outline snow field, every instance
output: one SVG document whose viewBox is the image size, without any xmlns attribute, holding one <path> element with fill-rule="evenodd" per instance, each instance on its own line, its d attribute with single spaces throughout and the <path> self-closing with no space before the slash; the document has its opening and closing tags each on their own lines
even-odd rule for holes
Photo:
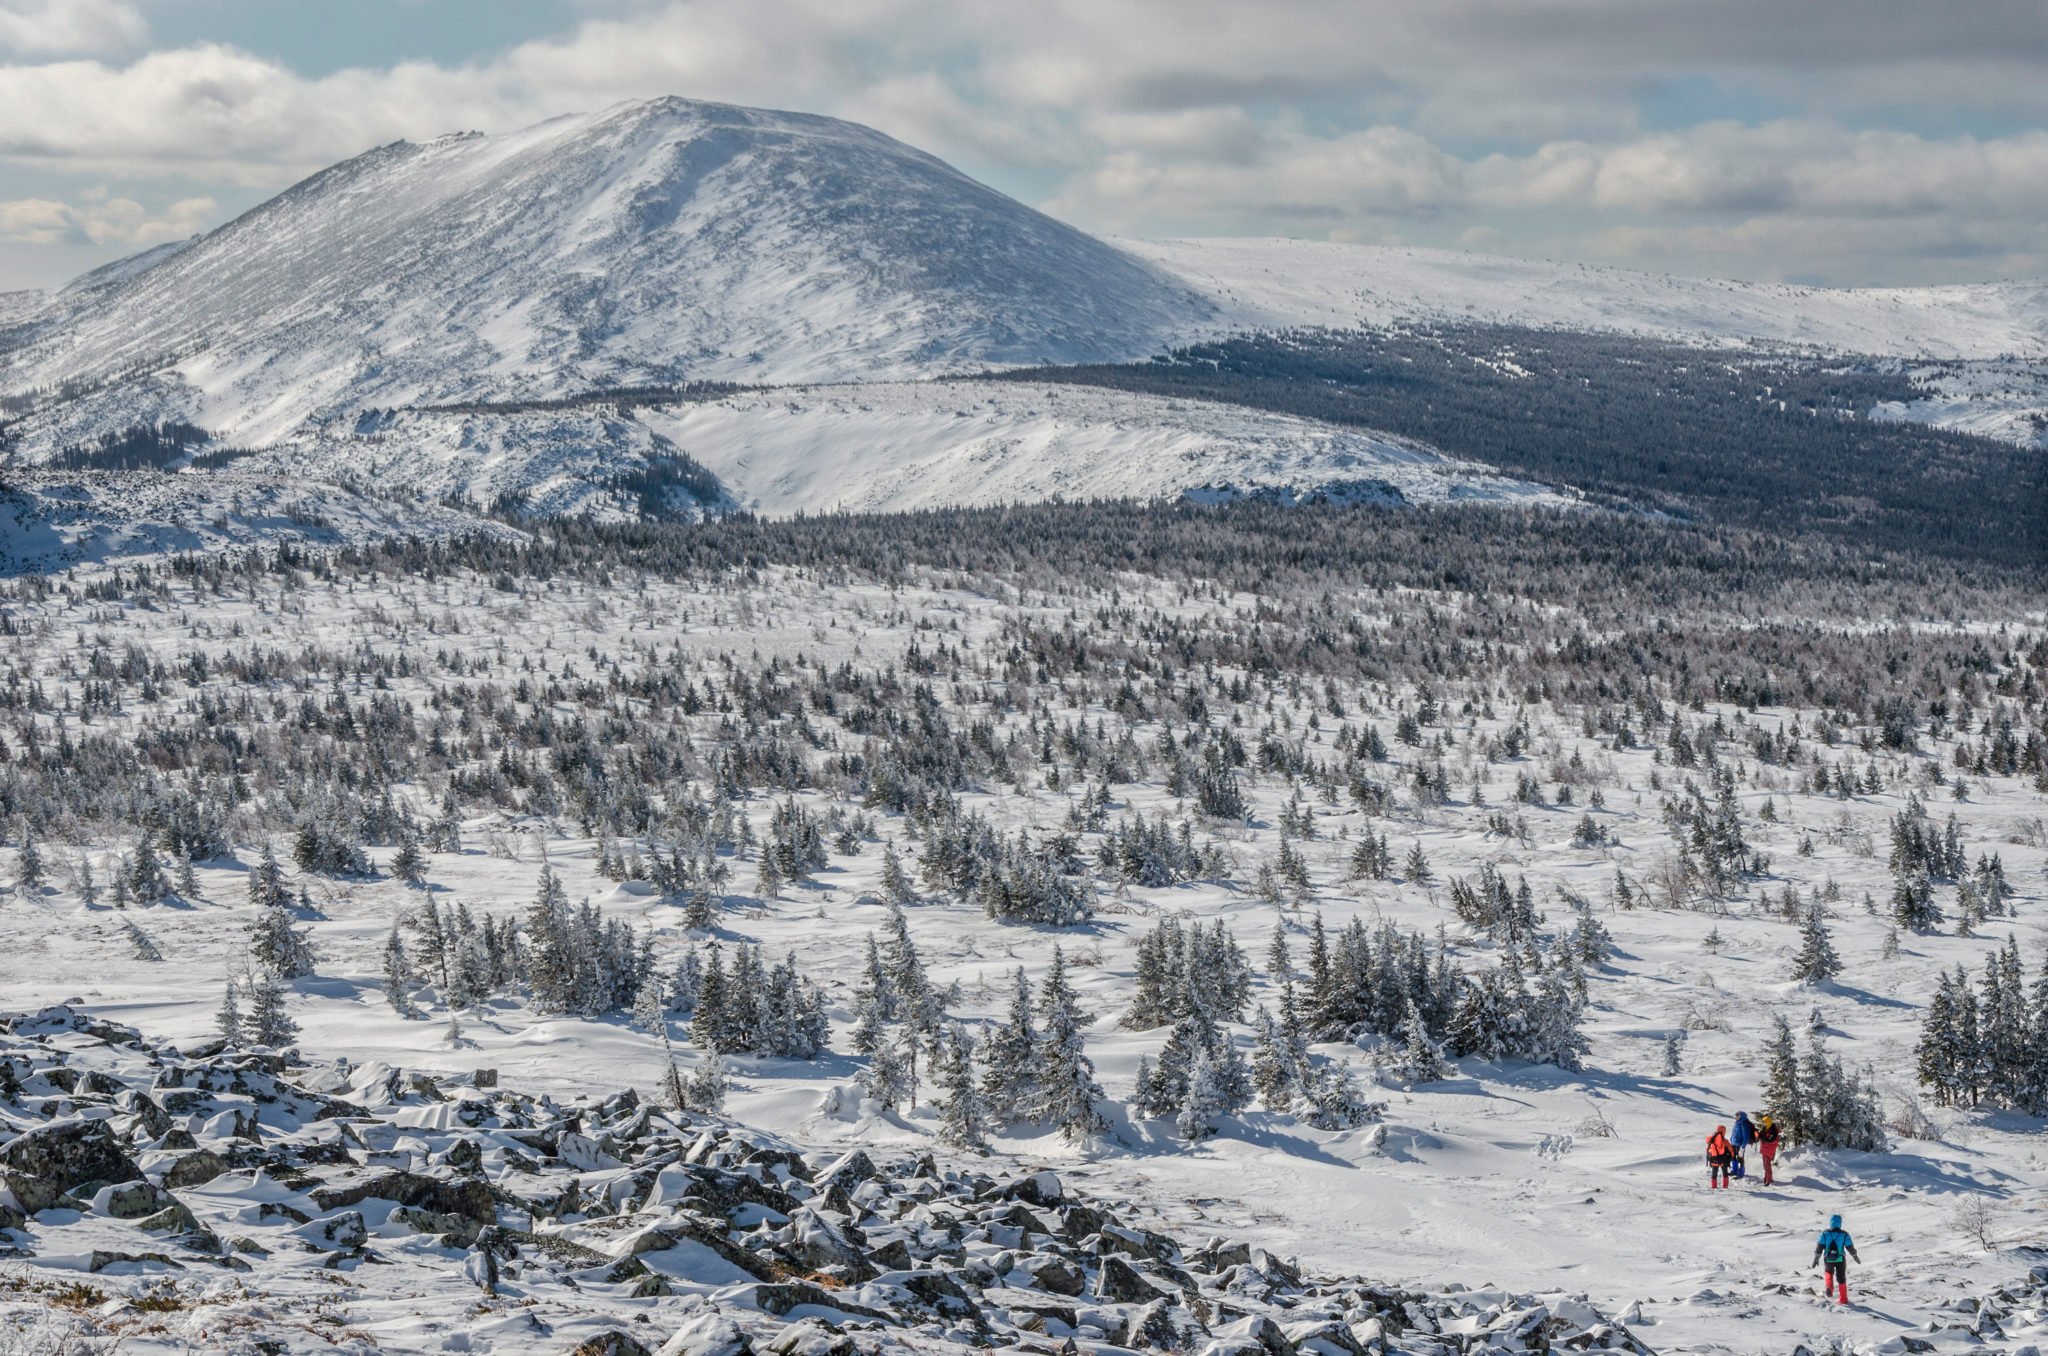
<svg viewBox="0 0 2048 1356">
<path fill-rule="evenodd" d="M 1254 1109 L 1191 1149 L 1163 1122 L 1133 1123 L 1117 1109 L 1112 1139 L 1082 1150 L 1023 1128 L 996 1143 L 1022 1166 L 1048 1165 L 1183 1231 L 1239 1237 L 1323 1269 L 1405 1282 L 1582 1291 L 1613 1313 L 1640 1303 L 1640 1334 L 1661 1352 L 1758 1351 L 1833 1332 L 1870 1344 L 1924 1321 L 1933 1304 L 2010 1279 L 2024 1263 L 1968 1244 L 1949 1223 L 1961 1201 L 1991 1198 L 2016 1240 L 2047 1177 L 2036 1121 L 1935 1112 L 1942 1140 L 1897 1140 L 1889 1155 L 1796 1153 L 1779 1188 L 1706 1194 L 1700 1146 L 1708 1129 L 1759 1103 L 1761 1039 L 1773 1014 L 1819 1014 L 1833 1050 L 1908 1095 L 1918 1020 L 1938 968 L 1980 960 L 2011 929 L 2034 967 L 2047 951 L 2038 917 L 2048 859 L 2042 795 L 2018 780 L 1973 778 L 1967 801 L 1929 794 L 1931 814 L 1956 813 L 1972 853 L 1997 850 L 2020 893 L 2018 920 L 1999 920 L 1979 939 L 1907 935 L 1893 960 L 1859 901 L 1890 890 L 1881 846 L 1904 785 L 1847 801 L 1797 791 L 1786 774 L 1748 762 L 1740 793 L 1751 841 L 1799 891 L 1834 880 L 1833 937 L 1848 966 L 1839 982 L 1807 988 L 1787 979 L 1798 930 L 1743 898 L 1714 913 L 1605 907 L 1615 869 L 1647 879 L 1671 850 L 1649 779 L 1677 777 L 1646 748 L 1619 752 L 1580 736 L 1574 718 L 1530 707 L 1534 747 L 1520 762 L 1487 765 L 1463 746 L 1512 722 L 1508 702 L 1492 714 L 1453 711 L 1452 804 L 1373 819 L 1400 858 L 1418 843 L 1437 884 L 1345 881 L 1348 852 L 1368 821 L 1347 803 L 1312 803 L 1318 836 L 1300 842 L 1317 888 L 1303 908 L 1281 910 L 1242 887 L 1277 847 L 1282 779 L 1254 780 L 1252 825 L 1198 824 L 1238 863 L 1230 879 L 1155 890 L 1102 883 L 1098 918 L 1069 931 L 996 926 L 968 905 L 934 896 L 910 910 L 910 929 L 936 981 L 960 986 L 956 1016 L 999 1017 L 1013 966 L 1040 976 L 1059 945 L 1095 1023 L 1087 1044 L 1108 1093 L 1120 1102 L 1164 1031 L 1124 1031 L 1134 938 L 1163 914 L 1225 919 L 1257 967 L 1276 920 L 1288 925 L 1300 966 L 1308 917 L 1382 919 L 1430 933 L 1443 924 L 1466 964 L 1489 964 L 1493 946 L 1462 928 L 1445 904 L 1446 883 L 1488 861 L 1529 880 L 1555 926 L 1559 885 L 1594 899 L 1619 951 L 1591 980 L 1587 1073 L 1468 1062 L 1442 1084 L 1372 1091 L 1389 1102 L 1385 1126 L 1327 1133 Z M 759 583 L 635 581 L 604 589 L 565 579 L 511 593 L 476 578 L 193 598 L 175 611 L 118 610 L 52 595 L 12 645 L 32 658 L 53 699 L 72 693 L 89 650 L 135 644 L 168 663 L 179 649 L 269 646 L 462 654 L 498 678 L 525 665 L 587 675 L 600 657 L 630 669 L 682 652 L 697 663 L 884 666 L 942 643 L 969 665 L 1000 651 L 1008 618 L 1086 616 L 1112 605 L 1195 617 L 1256 607 L 1250 596 L 1207 598 L 1128 576 L 1031 596 L 922 583 L 894 591 L 771 569 Z M 618 1018 L 588 1022 L 498 1001 L 451 1046 L 444 1014 L 403 1022 L 383 1003 L 380 949 L 392 921 L 420 897 L 397 882 L 313 879 L 318 976 L 296 983 L 293 1005 L 307 1056 L 453 1073 L 494 1067 L 506 1083 L 570 1097 L 657 1084 L 658 1043 Z M 113 909 L 84 907 L 66 875 L 82 849 L 104 882 L 122 843 L 45 844 L 54 887 L 0 906 L 0 987 L 11 1010 L 76 999 L 89 1011 L 179 1039 L 202 1040 L 250 921 L 241 866 L 200 864 L 200 897 L 184 906 L 129 909 L 166 961 L 135 961 Z M 882 923 L 877 843 L 770 899 L 746 898 L 751 869 L 737 864 L 719 937 L 792 953 L 831 998 L 837 1051 L 813 1063 L 735 1059 L 734 1118 L 819 1150 L 856 1144 L 929 1147 L 935 1122 L 928 1107 L 892 1112 L 858 1097 L 844 1037 L 863 939 Z M 484 912 L 524 911 L 544 854 L 577 897 L 654 934 L 665 962 L 693 943 L 671 904 L 595 873 L 595 844 L 571 825 L 497 815 L 465 824 L 462 854 L 435 854 L 426 873 L 437 898 Z M 1595 770 L 1618 847 L 1583 850 L 1568 842 L 1583 807 L 1526 808 L 1511 796 L 1518 772 L 1544 780 L 1576 750 Z M 1845 1213 L 1868 1264 L 1854 1274 L 1869 1309 L 1819 1313 L 1804 1283 L 1811 1236 L 1832 1212 Z M 1062 824 L 1076 791 L 982 787 L 962 799 L 1004 829 Z M 1280 690 L 1239 712 L 1327 750 L 1335 722 Z M 1154 781 L 1113 788 L 1113 812 L 1192 814 Z M 983 682 L 933 679 L 959 716 L 1018 721 L 986 701 Z M 1345 691 L 1346 711 L 1392 735 L 1394 706 L 1414 694 Z M 1908 758 L 1842 751 L 1855 765 L 1874 760 L 1917 784 L 1940 747 Z M 1691 718 L 1767 727 L 1814 712 L 1708 710 Z M 1487 813 L 1524 813 L 1529 843 L 1488 836 Z M 1662 1077 L 1663 1039 L 1686 1030 L 1683 1074 Z M 1370 1078 L 1369 1051 L 1333 1044 L 1316 1050 Z M 1395 744 L 1386 780 L 1400 787 L 1417 752 Z M 1055 714 L 1117 729 L 1122 718 L 1100 707 Z M 440 672 L 396 693 L 416 700 L 452 677 Z M 880 830 L 915 862 L 899 823 L 883 815 Z M 764 796 L 745 806 L 758 831 L 774 804 Z M 116 725 L 175 714 L 128 706 Z"/>
</svg>

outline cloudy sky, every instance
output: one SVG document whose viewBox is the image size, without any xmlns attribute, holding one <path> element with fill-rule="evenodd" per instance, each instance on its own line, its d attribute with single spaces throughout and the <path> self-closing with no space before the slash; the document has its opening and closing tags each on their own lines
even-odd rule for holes
<svg viewBox="0 0 2048 1356">
<path fill-rule="evenodd" d="M 1272 235 L 1474 249 L 1735 277 L 1863 284 L 1912 284 L 2048 274 L 2048 0 L 1169 0 L 0 0 L 0 288 L 50 285 L 102 261 L 218 224 L 321 166 L 391 140 L 469 129 L 500 130 L 641 95 L 672 94 L 837 114 L 874 125 L 1054 214 L 1096 231 L 1142 235 Z"/>
</svg>

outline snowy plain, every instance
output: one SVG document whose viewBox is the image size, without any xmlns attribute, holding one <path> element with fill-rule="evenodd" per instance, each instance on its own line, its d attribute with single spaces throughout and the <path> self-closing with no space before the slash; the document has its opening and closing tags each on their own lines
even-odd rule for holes
<svg viewBox="0 0 2048 1356">
<path fill-rule="evenodd" d="M 1111 1136 L 1079 1149 L 1045 1133 L 1000 1136 L 996 1151 L 1020 1168 L 1047 1167 L 1182 1233 L 1243 1238 L 1314 1267 L 1404 1282 L 1587 1294 L 1662 1353 L 1778 1351 L 1839 1337 L 1863 1350 L 1923 1327 L 1939 1305 L 2024 1275 L 2038 1195 L 2048 1182 L 2037 1122 L 1936 1112 L 1941 1140 L 1897 1140 L 1890 1155 L 1796 1153 L 1777 1187 L 1708 1194 L 1698 1148 L 1707 1130 L 1759 1102 L 1761 1040 L 1774 1013 L 1820 1020 L 1837 1052 L 1872 1068 L 1890 1096 L 1911 1094 L 1912 1041 L 1937 968 L 1978 961 L 2010 928 L 2036 965 L 2048 940 L 2038 919 L 2048 875 L 2043 793 L 2011 778 L 1972 777 L 1967 800 L 1938 796 L 1926 773 L 1942 752 L 1868 759 L 1850 747 L 1849 761 L 1884 765 L 1887 789 L 1851 799 L 1806 794 L 1771 768 L 1753 767 L 1742 792 L 1760 846 L 1800 891 L 1834 881 L 1843 980 L 1812 987 L 1787 977 L 1798 932 L 1752 893 L 1712 912 L 1599 907 L 1618 951 L 1590 977 L 1588 1072 L 1469 1062 L 1441 1083 L 1374 1090 L 1389 1102 L 1384 1126 L 1321 1133 L 1278 1114 L 1249 1110 L 1199 1146 L 1180 1145 L 1170 1124 L 1115 1117 Z M 495 672 L 669 663 L 885 666 L 942 643 L 970 666 L 1000 652 L 1005 620 L 1155 607 L 1194 617 L 1257 608 L 1252 596 L 1198 596 L 1131 576 L 1027 594 L 930 578 L 895 589 L 771 569 L 755 583 L 645 581 L 612 590 L 572 581 L 510 593 L 481 578 L 307 587 L 226 599 L 194 593 L 174 610 L 122 610 L 59 594 L 20 614 L 16 652 L 29 656 L 54 700 L 71 695 L 93 649 L 134 646 L 167 662 L 182 650 L 322 645 L 338 651 L 443 651 Z M 1577 808 L 1526 808 L 1528 840 L 1500 840 L 1465 790 L 1437 809 L 1399 809 L 1374 821 L 1396 845 L 1426 850 L 1436 883 L 1350 880 L 1344 862 L 1368 819 L 1351 805 L 1313 804 L 1312 899 L 1287 909 L 1253 896 L 1241 877 L 1275 846 L 1284 780 L 1257 778 L 1251 824 L 1202 826 L 1241 866 L 1235 878 L 1151 890 L 1098 881 L 1100 914 L 1078 930 L 1001 927 L 937 891 L 909 910 L 910 929 L 936 980 L 959 985 L 956 1016 L 997 1017 L 1012 967 L 1040 975 L 1060 945 L 1096 1023 L 1087 1046 L 1115 1100 L 1164 1033 L 1124 1031 L 1136 935 L 1165 914 L 1224 920 L 1255 959 L 1279 922 L 1301 955 L 1309 918 L 1384 920 L 1449 935 L 1460 954 L 1489 951 L 1446 908 L 1442 883 L 1489 861 L 1529 879 L 1549 907 L 1560 885 L 1602 901 L 1618 868 L 1640 878 L 1670 851 L 1649 779 L 1662 770 L 1650 747 L 1616 751 L 1542 706 L 1449 718 L 1463 743 L 1527 715 L 1536 744 L 1519 764 L 1448 755 L 1455 784 L 1506 807 L 1519 771 L 1548 777 L 1577 751 L 1596 772 L 1616 846 L 1573 846 Z M 450 1042 L 445 1016 L 405 1022 L 383 1002 L 382 939 L 421 894 L 395 881 L 313 878 L 318 977 L 297 982 L 292 1002 L 306 1057 L 454 1074 L 494 1067 L 504 1082 L 573 1099 L 657 1083 L 660 1045 L 621 1019 L 588 1021 L 498 1000 Z M 203 1041 L 251 920 L 242 865 L 200 864 L 198 898 L 169 907 L 87 907 L 68 881 L 78 850 L 46 843 L 54 884 L 0 906 L 0 987 L 19 1011 L 59 1001 L 178 1040 Z M 1910 935 L 1890 960 L 1858 901 L 1888 889 L 1881 842 L 1910 789 L 1958 816 L 1970 845 L 2002 853 L 2020 911 L 1977 939 Z M 595 871 L 596 844 L 560 821 L 502 816 L 466 822 L 461 853 L 433 855 L 427 874 L 434 896 L 492 914 L 528 904 L 544 856 L 577 896 L 653 935 L 664 961 L 694 943 L 671 902 Z M 787 952 L 828 991 L 841 1050 L 863 940 L 882 924 L 878 842 L 768 899 L 735 888 L 717 936 Z M 932 1113 L 863 1102 L 844 1054 L 809 1063 L 738 1059 L 728 1114 L 808 1149 L 934 1147 Z M 383 1294 L 373 1267 L 347 1282 L 352 1324 L 383 1350 L 528 1351 L 469 1288 Z M 1838 1314 L 1821 1305 L 1805 1265 L 1813 1231 L 1843 1212 L 1863 1247 L 1862 1308 Z M 252 1300 L 219 1295 L 191 1323 L 262 1307 L 280 1318 L 332 1301 L 333 1283 L 265 1272 Z M 980 788 L 962 798 L 1004 826 L 1063 823 L 1078 790 Z M 1958 1236 L 1951 1215 L 1978 1196 L 1998 1203 L 2005 1246 L 1990 1253 Z M 1316 750 L 1334 736 L 1279 687 L 1260 714 Z M 1707 707 L 1693 718 L 1768 729 L 1813 711 Z M 1159 784 L 1119 786 L 1116 806 L 1181 812 Z M 1414 693 L 1345 691 L 1350 710 L 1385 714 Z M 994 717 L 977 684 L 939 681 L 950 702 Z M 121 927 L 132 921 L 156 943 L 165 963 L 137 963 Z M 1372 1079 L 1371 1052 L 1337 1044 L 1316 1051 Z M 1683 1072 L 1661 1074 L 1664 1039 L 1685 1032 Z M 124 844 L 81 844 L 106 880 Z M 139 704 L 95 724 L 163 719 Z M 1101 708 L 1061 713 L 1120 727 L 1123 717 Z M 759 829 L 773 807 L 765 797 L 744 806 Z M 1397 747 L 1390 779 L 1417 755 Z M 909 845 L 885 815 L 879 835 Z"/>
</svg>

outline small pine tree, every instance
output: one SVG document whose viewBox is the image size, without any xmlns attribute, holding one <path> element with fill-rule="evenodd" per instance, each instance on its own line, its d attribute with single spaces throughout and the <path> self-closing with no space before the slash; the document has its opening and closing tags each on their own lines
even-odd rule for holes
<svg viewBox="0 0 2048 1356">
<path fill-rule="evenodd" d="M 250 930 L 250 953 L 255 962 L 266 971 L 282 979 L 300 978 L 314 974 L 315 958 L 304 930 L 296 927 L 290 911 L 282 905 L 264 908 Z"/>
<path fill-rule="evenodd" d="M 287 991 L 279 976 L 259 970 L 247 980 L 250 991 L 251 1005 L 248 1023 L 250 1039 L 255 1045 L 284 1050 L 298 1034 L 298 1025 L 289 1015 L 285 1006 Z"/>
<path fill-rule="evenodd" d="M 1292 981 L 1292 966 L 1291 953 L 1284 920 L 1276 920 L 1267 956 L 1267 971 L 1269 979 L 1276 984 L 1283 984 Z"/>
<path fill-rule="evenodd" d="M 402 835 L 398 851 L 394 856 L 391 866 L 392 875 L 407 886 L 413 888 L 425 888 L 427 857 L 416 834 L 408 827 Z"/>
<path fill-rule="evenodd" d="M 414 978 L 410 961 L 398 924 L 394 921 L 387 938 L 384 959 L 385 991 L 388 1004 L 402 1018 L 410 1020 L 418 1015 L 411 994 Z"/>
<path fill-rule="evenodd" d="M 282 871 L 271 842 L 266 839 L 259 864 L 250 872 L 248 879 L 248 903 L 258 908 L 281 907 L 288 902 Z"/>
<path fill-rule="evenodd" d="M 1788 1020 L 1781 1012 L 1775 1016 L 1772 1032 L 1765 1045 L 1766 1069 L 1762 1091 L 1764 1106 L 1778 1121 L 1788 1148 L 1804 1140 L 1808 1129 L 1800 1083 L 1797 1050 Z"/>
<path fill-rule="evenodd" d="M 240 1010 L 236 983 L 231 976 L 225 983 L 223 999 L 215 1018 L 217 1033 L 230 1049 L 242 1044 L 247 1034 L 245 1022 Z"/>
<path fill-rule="evenodd" d="M 126 884 L 135 901 L 144 904 L 158 903 L 171 895 L 171 883 L 165 872 L 151 834 L 145 832 L 139 838 L 137 848 L 131 859 Z"/>
<path fill-rule="evenodd" d="M 989 1034 L 983 1046 L 984 1066 L 981 1089 L 987 1114 L 999 1124 L 1007 1124 L 1030 1113 L 1040 1084 L 1036 1062 L 1040 1040 L 1032 1016 L 1032 997 L 1028 979 L 1021 966 L 1015 973 L 1012 998 L 1004 1021 Z"/>
<path fill-rule="evenodd" d="M 1187 1070 L 1188 1086 L 1184 1101 L 1176 1118 L 1176 1127 L 1184 1140 L 1194 1142 L 1215 1134 L 1218 1121 L 1226 1112 L 1223 1094 L 1217 1078 L 1216 1071 L 1207 1051 L 1198 1047 L 1194 1052 Z"/>
<path fill-rule="evenodd" d="M 883 1039 L 869 1055 L 868 1063 L 859 1076 L 858 1081 L 864 1093 L 884 1106 L 892 1109 L 911 1101 L 915 1095 L 913 1056 L 907 1047 L 908 1043 L 898 1039 Z"/>
<path fill-rule="evenodd" d="M 1434 879 L 1433 871 L 1421 844 L 1417 841 L 1411 845 L 1404 867 L 1404 876 L 1407 881 L 1414 884 L 1427 885 Z"/>
<path fill-rule="evenodd" d="M 684 1105 L 689 1110 L 703 1114 L 714 1115 L 722 1113 L 727 1089 L 727 1071 L 722 1056 L 713 1050 L 705 1054 L 697 1063 L 683 1089 Z"/>
<path fill-rule="evenodd" d="M 934 1062 L 934 1081 L 939 1091 L 940 1141 L 953 1147 L 974 1152 L 986 1152 L 986 1113 L 975 1075 L 972 1046 L 962 1030 L 954 1025 L 940 1041 Z"/>
<path fill-rule="evenodd" d="M 891 902 L 900 905 L 914 904 L 919 899 L 912 880 L 904 867 L 892 841 L 885 846 L 881 872 L 881 885 L 886 898 Z"/>
<path fill-rule="evenodd" d="M 154 963 L 162 962 L 164 958 L 152 938 L 131 920 L 124 919 L 122 924 L 137 959 Z"/>
<path fill-rule="evenodd" d="M 1802 942 L 1793 964 L 1793 979 L 1806 983 L 1820 983 L 1833 979 L 1842 970 L 1842 964 L 1832 944 L 1824 919 L 1822 902 L 1816 895 L 1808 906 L 1802 926 Z"/>
<path fill-rule="evenodd" d="M 685 900 L 682 921 L 685 928 L 693 931 L 708 932 L 714 929 L 717 922 L 718 898 L 709 888 L 701 886 L 691 891 Z"/>
<path fill-rule="evenodd" d="M 1410 997 L 1402 1030 L 1402 1046 L 1394 1068 L 1398 1076 L 1412 1085 L 1440 1081 L 1447 1071 L 1436 1042 L 1431 1038 L 1421 1014 L 1414 1001 Z"/>
<path fill-rule="evenodd" d="M 1063 953 L 1056 945 L 1053 963 L 1042 985 L 1039 1004 L 1041 1031 L 1038 1065 L 1042 1081 L 1037 1110 L 1039 1120 L 1057 1128 L 1070 1143 L 1082 1143 L 1102 1133 L 1108 1126 L 1098 1106 L 1105 1096 L 1095 1077 L 1093 1062 L 1086 1055 L 1082 1030 L 1090 1019 L 1078 1010 L 1077 997 L 1066 981 Z"/>
<path fill-rule="evenodd" d="M 1686 1035 L 1681 1031 L 1674 1031 L 1667 1034 L 1664 1043 L 1662 1077 L 1677 1077 L 1682 1075 L 1682 1053 Z"/>
<path fill-rule="evenodd" d="M 17 888 L 22 895 L 33 895 L 39 892 L 43 886 L 45 869 L 43 859 L 34 837 L 33 830 L 28 830 L 24 834 L 17 861 Z"/>
</svg>

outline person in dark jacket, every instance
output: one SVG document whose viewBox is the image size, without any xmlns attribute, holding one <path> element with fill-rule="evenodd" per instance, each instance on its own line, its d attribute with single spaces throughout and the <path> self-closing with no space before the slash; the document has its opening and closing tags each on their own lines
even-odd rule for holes
<svg viewBox="0 0 2048 1356">
<path fill-rule="evenodd" d="M 1860 1263 L 1860 1258 L 1850 1235 L 1842 1228 L 1842 1217 L 1838 1214 L 1830 1217 L 1828 1228 L 1818 1236 L 1813 1261 L 1814 1265 L 1826 1264 L 1825 1293 L 1839 1304 L 1845 1305 L 1849 1303 L 1846 1279 L 1846 1267 L 1851 1258 Z"/>
<path fill-rule="evenodd" d="M 1774 1162 L 1780 1147 L 1783 1132 L 1774 1117 L 1765 1112 L 1757 1128 L 1757 1143 L 1764 1170 L 1762 1184 L 1768 1186 L 1773 1185 Z"/>
<path fill-rule="evenodd" d="M 1732 1162 L 1733 1175 L 1739 1178 L 1745 1176 L 1744 1158 L 1747 1150 L 1756 1140 L 1756 1129 L 1745 1111 L 1738 1111 L 1729 1134 L 1729 1139 L 1733 1153 Z"/>
</svg>

